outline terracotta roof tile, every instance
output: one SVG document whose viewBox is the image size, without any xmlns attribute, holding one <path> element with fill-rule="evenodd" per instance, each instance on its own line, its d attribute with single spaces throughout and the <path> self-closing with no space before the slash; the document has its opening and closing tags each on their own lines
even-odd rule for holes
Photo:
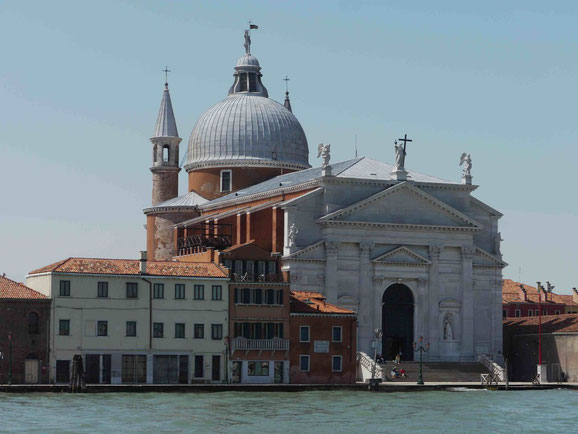
<svg viewBox="0 0 578 434">
<path fill-rule="evenodd" d="M 541 317 L 542 325 L 542 333 L 567 332 L 578 332 L 578 314 L 564 314 L 560 315 L 546 315 Z M 504 331 L 513 334 L 531 334 L 538 333 L 539 321 L 539 317 L 535 317 L 508 318 L 503 321 Z"/>
<path fill-rule="evenodd" d="M 536 288 L 527 284 L 523 284 L 526 294 L 526 300 L 523 299 L 520 289 L 521 283 L 508 279 L 504 279 L 502 285 L 502 299 L 503 303 L 538 303 L 538 294 Z M 542 303 L 551 304 L 555 304 L 576 305 L 573 300 L 573 295 L 564 295 L 552 293 L 547 294 L 548 300 L 546 300 L 542 296 Z"/>
<path fill-rule="evenodd" d="M 21 283 L 16 282 L 3 276 L 0 276 L 0 298 L 5 299 L 42 299 L 46 298 L 46 296 L 28 287 Z"/>
<path fill-rule="evenodd" d="M 30 272 L 29 274 L 37 274 L 49 272 L 63 273 L 136 275 L 140 274 L 140 260 L 120 259 L 84 258 L 69 258 Z M 228 277 L 228 273 L 226 269 L 211 262 L 201 263 L 195 263 L 171 261 L 147 261 L 147 275 L 160 276 L 203 277 L 224 278 Z"/>
<path fill-rule="evenodd" d="M 291 313 L 303 313 L 326 314 L 338 314 L 355 315 L 354 311 L 337 306 L 326 302 L 326 297 L 322 294 L 318 292 L 304 291 L 291 291 L 291 302 L 290 309 Z"/>
</svg>

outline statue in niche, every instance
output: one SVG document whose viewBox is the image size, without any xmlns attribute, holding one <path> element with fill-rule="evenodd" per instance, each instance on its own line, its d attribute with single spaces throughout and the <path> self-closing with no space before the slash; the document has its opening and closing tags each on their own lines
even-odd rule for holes
<svg viewBox="0 0 578 434">
<path fill-rule="evenodd" d="M 444 318 L 443 327 L 443 339 L 446 340 L 453 340 L 453 331 L 451 315 L 447 314 Z"/>
<path fill-rule="evenodd" d="M 495 235 L 494 240 L 494 250 L 495 254 L 500 255 L 501 255 L 501 241 L 503 241 L 502 237 L 501 236 L 501 232 L 499 232 Z"/>
<path fill-rule="evenodd" d="M 406 153 L 405 147 L 397 142 L 396 140 L 394 143 L 395 152 L 396 156 L 396 162 L 395 166 L 396 170 L 403 170 L 404 168 Z"/>
<path fill-rule="evenodd" d="M 296 242 L 297 236 L 299 232 L 294 222 L 290 227 L 288 235 L 288 246 L 291 247 L 296 246 Z"/>
</svg>

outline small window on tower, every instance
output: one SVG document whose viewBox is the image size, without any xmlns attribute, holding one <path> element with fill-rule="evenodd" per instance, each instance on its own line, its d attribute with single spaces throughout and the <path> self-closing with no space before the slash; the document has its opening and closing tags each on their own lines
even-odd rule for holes
<svg viewBox="0 0 578 434">
<path fill-rule="evenodd" d="M 231 170 L 223 170 L 220 172 L 221 176 L 221 192 L 230 192 L 231 190 L 231 179 L 232 177 Z"/>
<path fill-rule="evenodd" d="M 157 163 L 157 145 L 154 145 L 153 150 L 153 162 L 156 163 Z"/>
<path fill-rule="evenodd" d="M 256 74 L 252 73 L 250 73 L 248 74 L 249 82 L 249 92 L 256 92 L 257 90 L 257 85 L 256 87 L 257 79 Z"/>
<path fill-rule="evenodd" d="M 243 92 L 246 91 L 247 91 L 247 75 L 246 73 L 243 73 L 239 74 L 239 91 Z"/>
<path fill-rule="evenodd" d="M 164 145 L 163 148 L 163 162 L 168 162 L 169 160 L 169 145 Z"/>
</svg>

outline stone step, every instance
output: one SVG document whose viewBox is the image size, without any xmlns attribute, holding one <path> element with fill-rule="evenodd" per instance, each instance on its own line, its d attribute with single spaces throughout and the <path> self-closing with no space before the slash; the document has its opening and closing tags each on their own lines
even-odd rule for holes
<svg viewBox="0 0 578 434">
<path fill-rule="evenodd" d="M 488 371 L 481 363 L 475 362 L 424 362 L 423 367 L 422 376 L 424 381 L 437 382 L 476 382 L 480 381 L 480 375 L 484 373 L 488 373 Z M 392 362 L 388 362 L 385 364 L 380 364 L 386 373 L 386 381 L 401 382 L 413 382 L 417 381 L 419 374 L 419 362 L 403 362 L 398 365 Z M 407 378 L 392 378 L 390 373 L 393 367 L 402 368 L 406 371 Z"/>
</svg>

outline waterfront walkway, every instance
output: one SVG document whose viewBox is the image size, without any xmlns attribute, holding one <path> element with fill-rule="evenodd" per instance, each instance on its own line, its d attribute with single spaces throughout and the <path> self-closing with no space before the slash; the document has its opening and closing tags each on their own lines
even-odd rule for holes
<svg viewBox="0 0 578 434">
<path fill-rule="evenodd" d="M 368 384 L 359 382 L 354 384 L 338 384 L 334 385 L 320 384 L 309 384 L 305 385 L 299 384 L 92 384 L 86 385 L 86 393 L 135 392 L 215 392 L 232 391 L 255 392 L 294 392 L 316 390 L 368 390 Z M 398 392 L 444 390 L 450 391 L 457 388 L 480 389 L 487 388 L 479 382 L 427 382 L 423 385 L 406 382 L 402 383 L 386 382 L 379 385 L 378 392 Z M 0 385 L 0 392 L 24 393 L 33 392 L 53 392 L 60 393 L 69 391 L 69 384 L 30 384 Z M 578 389 L 578 383 L 544 383 L 540 385 L 524 382 L 512 382 L 507 387 L 504 382 L 490 388 L 494 390 L 527 390 L 568 389 Z"/>
</svg>

